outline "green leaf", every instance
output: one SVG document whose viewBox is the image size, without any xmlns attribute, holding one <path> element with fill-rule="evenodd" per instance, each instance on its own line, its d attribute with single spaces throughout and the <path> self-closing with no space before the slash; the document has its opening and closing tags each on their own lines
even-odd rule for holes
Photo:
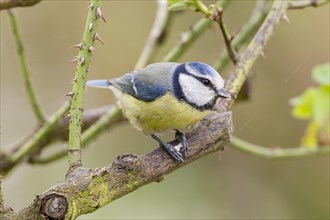
<svg viewBox="0 0 330 220">
<path fill-rule="evenodd" d="M 317 92 L 315 88 L 309 88 L 301 95 L 290 100 L 290 104 L 294 106 L 294 107 L 292 110 L 292 114 L 295 118 L 302 119 L 311 119 L 312 115 L 313 101 L 315 97 Z"/>
<path fill-rule="evenodd" d="M 312 108 L 313 115 L 312 117 L 313 119 L 319 127 L 325 127 L 330 124 L 329 123 L 330 105 L 330 87 L 328 86 L 321 86 L 320 88 L 316 90 Z"/>
<path fill-rule="evenodd" d="M 330 86 L 330 67 L 329 63 L 325 63 L 325 64 L 318 65 L 313 68 L 312 73 L 312 78 L 318 83 L 322 85 L 325 85 Z"/>
<path fill-rule="evenodd" d="M 317 125 L 315 124 L 317 123 L 310 122 L 307 128 L 306 128 L 304 136 L 302 137 L 301 144 L 303 147 L 312 148 L 316 148 L 318 145 L 318 134 L 319 130 Z"/>
<path fill-rule="evenodd" d="M 330 136 L 330 82 L 329 63 L 320 65 L 314 67 L 312 73 L 312 78 L 321 85 L 317 88 L 309 88 L 301 95 L 290 100 L 290 102 L 294 107 L 292 111 L 293 116 L 299 119 L 309 119 L 310 121 L 308 127 L 306 128 L 304 136 L 302 138 L 301 144 L 306 147 L 312 148 L 329 144 Z"/>
</svg>

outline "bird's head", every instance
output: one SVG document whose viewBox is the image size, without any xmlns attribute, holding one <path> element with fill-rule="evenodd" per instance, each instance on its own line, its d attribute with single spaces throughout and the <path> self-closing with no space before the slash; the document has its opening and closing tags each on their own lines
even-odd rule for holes
<svg viewBox="0 0 330 220">
<path fill-rule="evenodd" d="M 184 101 L 188 103 L 192 106 L 200 110 L 204 110 L 211 109 L 214 105 L 216 101 L 219 97 L 225 98 L 229 98 L 230 94 L 224 90 L 224 81 L 216 70 L 210 66 L 206 64 L 199 62 L 187 62 L 179 65 L 174 69 L 173 78 L 173 83 L 174 95 L 180 100 Z"/>
</svg>

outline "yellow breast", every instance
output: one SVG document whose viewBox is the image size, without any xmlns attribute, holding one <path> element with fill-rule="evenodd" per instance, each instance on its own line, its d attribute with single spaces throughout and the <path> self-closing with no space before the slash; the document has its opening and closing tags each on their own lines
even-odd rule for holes
<svg viewBox="0 0 330 220">
<path fill-rule="evenodd" d="M 180 130 L 189 128 L 194 126 L 200 122 L 207 114 L 211 113 L 210 109 L 206 111 L 201 111 L 194 108 L 188 104 L 182 101 L 177 100 L 172 93 L 168 93 L 160 98 L 150 102 L 145 102 L 137 99 L 127 94 L 123 93 L 119 94 L 117 90 L 115 94 L 117 98 L 117 105 L 122 109 L 123 113 L 128 119 L 132 125 L 141 130 L 146 134 L 149 135 L 153 133 L 163 132 L 169 130 L 176 129 Z"/>
</svg>

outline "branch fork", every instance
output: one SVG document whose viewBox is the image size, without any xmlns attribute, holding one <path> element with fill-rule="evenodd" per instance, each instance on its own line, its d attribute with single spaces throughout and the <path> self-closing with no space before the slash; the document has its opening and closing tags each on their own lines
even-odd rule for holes
<svg viewBox="0 0 330 220">
<path fill-rule="evenodd" d="M 189 151 L 185 163 L 177 163 L 161 148 L 140 156 L 132 154 L 120 155 L 110 166 L 93 169 L 89 169 L 82 167 L 76 167 L 71 169 L 68 173 L 65 180 L 36 197 L 35 201 L 28 207 L 20 211 L 18 215 L 23 216 L 27 219 L 34 219 L 39 220 L 45 217 L 49 219 L 56 219 L 54 215 L 60 215 L 60 219 L 74 219 L 83 214 L 90 213 L 114 200 L 119 198 L 149 183 L 162 181 L 164 176 L 187 164 L 192 162 L 206 155 L 223 149 L 225 145 L 230 142 L 232 130 L 232 125 L 231 112 L 215 113 L 207 116 L 194 130 L 187 134 L 187 138 L 189 143 Z M 41 214 L 35 210 L 41 210 Z M 208 136 L 207 140 L 204 136 Z M 57 209 L 57 212 L 52 211 Z"/>
</svg>

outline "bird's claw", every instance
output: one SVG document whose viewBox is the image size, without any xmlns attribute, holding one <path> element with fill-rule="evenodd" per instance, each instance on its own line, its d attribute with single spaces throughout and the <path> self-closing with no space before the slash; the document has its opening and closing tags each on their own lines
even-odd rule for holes
<svg viewBox="0 0 330 220">
<path fill-rule="evenodd" d="M 157 141 L 160 145 L 162 147 L 167 151 L 169 155 L 177 161 L 180 162 L 184 162 L 183 156 L 180 152 L 179 150 L 178 150 L 172 145 L 163 141 L 156 136 L 157 135 L 152 134 L 151 137 Z"/>
<path fill-rule="evenodd" d="M 173 145 L 166 143 L 166 146 L 163 145 L 162 147 L 167 151 L 169 155 L 173 157 L 176 161 L 184 163 L 182 162 L 184 162 L 184 158 L 183 156 Z"/>
<path fill-rule="evenodd" d="M 181 143 L 182 147 L 180 151 L 182 152 L 182 155 L 185 160 L 188 152 L 188 142 L 186 137 L 181 131 L 177 130 L 176 131 L 175 136 L 177 140 Z"/>
</svg>

